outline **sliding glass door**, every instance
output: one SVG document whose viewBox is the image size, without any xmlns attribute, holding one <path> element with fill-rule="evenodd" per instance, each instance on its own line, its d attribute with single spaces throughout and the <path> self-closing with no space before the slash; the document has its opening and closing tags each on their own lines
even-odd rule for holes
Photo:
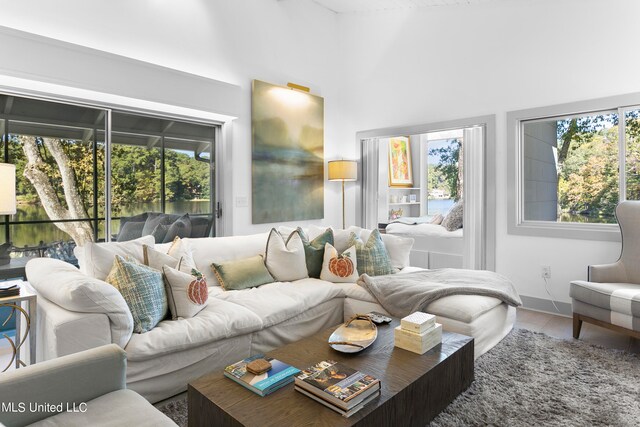
<svg viewBox="0 0 640 427">
<path fill-rule="evenodd" d="M 0 94 L 0 162 L 16 164 L 17 214 L 0 216 L 0 243 L 11 242 L 13 256 L 51 256 L 71 260 L 73 247 L 89 241 L 103 241 L 118 233 L 120 217 L 151 211 L 209 217 L 213 221 L 215 197 L 214 156 L 216 125 L 115 111 L 109 109 L 10 95 Z"/>
</svg>

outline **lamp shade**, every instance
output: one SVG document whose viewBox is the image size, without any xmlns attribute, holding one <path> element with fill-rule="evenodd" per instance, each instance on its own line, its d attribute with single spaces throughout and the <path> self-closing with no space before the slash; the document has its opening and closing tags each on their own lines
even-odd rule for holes
<svg viewBox="0 0 640 427">
<path fill-rule="evenodd" d="M 12 215 L 16 213 L 16 188 L 15 165 L 11 164 L 0 163 L 0 215 Z"/>
<path fill-rule="evenodd" d="M 353 160 L 336 160 L 328 162 L 328 181 L 355 181 L 357 178 L 357 162 Z"/>
</svg>

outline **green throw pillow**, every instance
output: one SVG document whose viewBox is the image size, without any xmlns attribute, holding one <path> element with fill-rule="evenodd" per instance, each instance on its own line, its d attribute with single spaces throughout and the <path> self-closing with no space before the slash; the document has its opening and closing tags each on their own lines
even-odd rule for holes
<svg viewBox="0 0 640 427">
<path fill-rule="evenodd" d="M 334 244 L 334 238 L 333 231 L 329 228 L 324 232 L 311 241 L 309 241 L 308 237 L 299 226 L 297 229 L 301 237 L 304 247 L 307 268 L 309 277 L 314 278 L 320 278 L 320 274 L 322 270 L 325 248 L 325 244 L 328 243 L 333 246 Z"/>
<path fill-rule="evenodd" d="M 357 270 L 360 275 L 365 274 L 373 276 L 392 274 L 396 272 L 391 263 L 390 258 L 383 241 L 381 235 L 377 229 L 374 229 L 369 238 L 366 244 L 352 232 L 347 245 L 349 247 L 356 246 Z"/>
<path fill-rule="evenodd" d="M 143 333 L 152 329 L 165 317 L 168 307 L 167 297 L 161 272 L 150 267 L 140 264 L 133 259 L 127 260 L 116 254 L 113 266 L 105 281 L 115 287 L 121 293 L 131 312 L 134 324 L 134 332 Z"/>
<path fill-rule="evenodd" d="M 238 290 L 261 286 L 261 285 L 274 282 L 273 278 L 266 267 L 262 255 L 258 255 L 248 258 L 230 261 L 219 264 L 213 262 L 211 266 L 220 284 L 225 291 L 234 290 Z"/>
</svg>

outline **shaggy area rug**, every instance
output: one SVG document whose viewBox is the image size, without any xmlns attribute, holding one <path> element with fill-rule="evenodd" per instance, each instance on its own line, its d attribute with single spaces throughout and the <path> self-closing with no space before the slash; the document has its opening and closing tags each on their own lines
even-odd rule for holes
<svg viewBox="0 0 640 427">
<path fill-rule="evenodd" d="M 499 344 L 476 361 L 475 380 L 470 387 L 445 409 L 432 423 L 432 427 L 497 425 L 504 426 L 631 426 L 640 423 L 640 356 L 624 352 L 592 346 L 581 341 L 556 339 L 543 334 L 516 328 Z M 187 405 L 184 399 L 169 403 L 159 408 L 180 426 L 187 426 Z"/>
</svg>

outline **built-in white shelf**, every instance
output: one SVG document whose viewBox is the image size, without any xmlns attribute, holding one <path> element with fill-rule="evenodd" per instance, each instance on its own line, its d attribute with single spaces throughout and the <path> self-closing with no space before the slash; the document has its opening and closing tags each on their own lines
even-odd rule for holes
<svg viewBox="0 0 640 427">
<path fill-rule="evenodd" d="M 405 203 L 399 202 L 401 203 L 387 203 L 391 206 L 392 205 L 418 205 L 421 203 L 419 202 L 403 202 Z"/>
<path fill-rule="evenodd" d="M 420 188 L 418 187 L 389 187 L 389 190 L 399 191 L 406 190 L 420 190 Z"/>
</svg>

